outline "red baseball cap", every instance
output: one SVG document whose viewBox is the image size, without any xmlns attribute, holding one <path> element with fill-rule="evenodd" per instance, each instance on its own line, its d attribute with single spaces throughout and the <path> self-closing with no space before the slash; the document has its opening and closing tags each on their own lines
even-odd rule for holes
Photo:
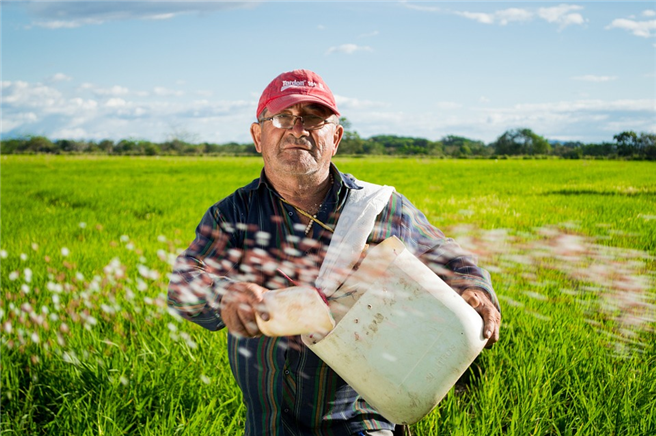
<svg viewBox="0 0 656 436">
<path fill-rule="evenodd" d="M 265 108 L 274 114 L 279 112 L 295 104 L 303 102 L 313 102 L 318 103 L 328 108 L 336 115 L 340 115 L 336 105 L 334 97 L 332 93 L 321 77 L 312 71 L 302 69 L 283 73 L 276 77 L 264 90 L 259 100 L 256 115 L 258 119 Z"/>
</svg>

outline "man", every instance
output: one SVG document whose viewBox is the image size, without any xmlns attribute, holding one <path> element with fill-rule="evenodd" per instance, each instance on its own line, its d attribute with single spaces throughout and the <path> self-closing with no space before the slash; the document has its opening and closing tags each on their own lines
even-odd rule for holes
<svg viewBox="0 0 656 436">
<path fill-rule="evenodd" d="M 317 74 L 305 69 L 282 73 L 268 85 L 260 98 L 251 132 L 256 149 L 263 157 L 264 167 L 260 177 L 209 208 L 197 228 L 195 240 L 177 260 L 169 289 L 169 305 L 186 318 L 210 330 L 228 329 L 228 350 L 231 369 L 243 393 L 247 405 L 245 435 L 391 435 L 396 425 L 387 421 L 296 337 L 263 337 L 255 321 L 256 312 L 267 319 L 261 303 L 264 292 L 297 284 L 314 284 L 341 211 L 349 198 L 350 192 L 361 188 L 352 176 L 342 173 L 330 162 L 338 148 L 344 129 L 339 124 L 339 113 L 331 90 Z M 498 340 L 500 319 L 499 308 L 487 272 L 477 267 L 472 259 L 463 254 L 458 245 L 429 223 L 423 214 L 400 194 L 394 192 L 378 217 L 366 243 L 376 244 L 393 235 L 402 240 L 408 249 L 437 273 L 480 313 L 484 321 L 484 334 L 489 346 Z"/>
</svg>

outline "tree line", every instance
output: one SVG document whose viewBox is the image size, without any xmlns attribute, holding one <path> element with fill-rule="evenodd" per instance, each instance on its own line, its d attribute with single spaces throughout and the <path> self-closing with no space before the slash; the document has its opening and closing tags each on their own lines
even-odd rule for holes
<svg viewBox="0 0 656 436">
<path fill-rule="evenodd" d="M 515 156 L 536 157 L 546 157 L 551 156 L 571 159 L 594 158 L 656 160 L 656 134 L 626 131 L 613 135 L 613 142 L 585 143 L 574 141 L 550 141 L 527 128 L 512 129 L 505 132 L 492 142 L 488 143 L 460 136 L 448 135 L 435 142 L 424 138 L 389 135 L 377 135 L 365 139 L 351 129 L 351 124 L 345 117 L 340 121 L 346 130 L 337 154 L 354 156 L 377 155 L 467 158 L 506 158 Z M 116 141 L 108 139 L 96 141 L 61 139 L 53 141 L 43 136 L 27 136 L 1 140 L 0 154 L 78 154 L 135 155 L 151 156 L 164 155 L 209 155 L 248 156 L 257 154 L 253 143 L 243 144 L 232 142 L 224 144 L 207 143 L 190 143 L 180 138 L 171 138 L 161 143 L 131 138 Z"/>
</svg>

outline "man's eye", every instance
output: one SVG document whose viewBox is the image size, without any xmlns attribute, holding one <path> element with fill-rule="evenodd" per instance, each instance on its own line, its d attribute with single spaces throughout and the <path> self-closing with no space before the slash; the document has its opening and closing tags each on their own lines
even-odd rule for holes
<svg viewBox="0 0 656 436">
<path fill-rule="evenodd" d="M 285 114 L 281 114 L 276 116 L 279 120 L 290 120 L 294 117 L 291 115 Z"/>
</svg>

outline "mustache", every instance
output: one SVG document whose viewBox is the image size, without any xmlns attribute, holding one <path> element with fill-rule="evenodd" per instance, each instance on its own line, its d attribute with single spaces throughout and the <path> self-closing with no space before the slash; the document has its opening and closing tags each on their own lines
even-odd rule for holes
<svg viewBox="0 0 656 436">
<path fill-rule="evenodd" d="M 310 139 L 304 137 L 298 138 L 292 136 L 287 138 L 283 141 L 283 146 L 298 146 L 310 149 L 312 149 L 314 146 L 313 142 L 309 140 Z"/>
</svg>

